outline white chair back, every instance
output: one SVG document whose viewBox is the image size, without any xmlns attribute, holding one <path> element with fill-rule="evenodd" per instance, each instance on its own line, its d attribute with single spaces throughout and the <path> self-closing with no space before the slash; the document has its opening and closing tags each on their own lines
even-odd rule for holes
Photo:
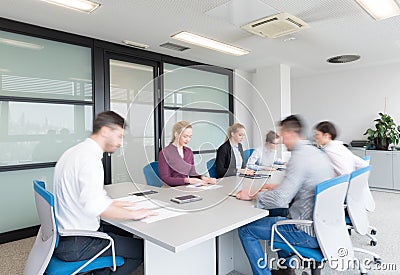
<svg viewBox="0 0 400 275">
<path fill-rule="evenodd" d="M 371 168 L 371 166 L 368 166 L 357 170 L 351 173 L 350 181 L 346 199 L 348 213 L 353 226 L 356 231 L 357 232 L 362 235 L 366 235 L 368 232 L 369 224 L 367 208 L 365 203 L 366 191 L 365 185 L 368 184 L 368 180 Z"/>
<path fill-rule="evenodd" d="M 365 190 L 364 195 L 365 193 L 365 199 L 366 209 L 371 212 L 375 210 L 375 201 L 370 190 L 369 185 L 367 180 L 364 184 L 364 188 Z M 366 156 L 361 159 L 365 160 L 370 166 L 370 156 Z"/>
<path fill-rule="evenodd" d="M 29 255 L 25 266 L 24 275 L 31 275 L 44 274 L 45 271 L 49 263 L 56 245 L 57 239 L 57 231 L 54 213 L 54 199 L 52 195 L 44 189 L 44 182 L 38 181 L 34 181 L 34 188 L 36 205 L 40 221 L 41 226 L 32 249 Z"/>
<path fill-rule="evenodd" d="M 322 252 L 331 267 L 337 270 L 347 270 L 354 260 L 354 252 L 351 240 L 347 230 L 345 221 L 344 204 L 350 176 L 348 175 L 343 175 L 336 178 L 329 180 L 317 185 L 313 218 L 314 222 L 314 229 Z"/>
</svg>

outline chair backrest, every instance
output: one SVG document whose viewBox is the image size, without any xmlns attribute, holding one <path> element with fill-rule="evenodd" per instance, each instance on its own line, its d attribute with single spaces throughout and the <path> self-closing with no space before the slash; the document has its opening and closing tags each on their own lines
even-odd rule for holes
<svg viewBox="0 0 400 275">
<path fill-rule="evenodd" d="M 244 160 L 243 160 L 245 165 L 247 165 L 248 160 L 252 153 L 253 153 L 254 149 L 252 147 L 251 149 L 247 149 L 243 151 L 244 155 Z"/>
<path fill-rule="evenodd" d="M 351 240 L 346 227 L 344 208 L 344 203 L 349 183 L 350 175 L 344 175 L 328 180 L 317 185 L 315 192 L 315 203 L 313 216 L 315 233 L 321 250 L 331 267 L 340 270 L 344 270 L 348 269 L 354 258 L 354 252 Z"/>
<path fill-rule="evenodd" d="M 351 174 L 346 200 L 347 206 L 347 210 L 349 214 L 350 219 L 354 228 L 359 234 L 364 235 L 368 233 L 369 222 L 367 210 L 365 200 L 367 189 L 369 189 L 368 184 L 368 180 L 371 168 L 371 165 L 354 171 Z"/>
<path fill-rule="evenodd" d="M 158 167 L 158 161 L 154 161 L 146 165 L 143 169 L 143 173 L 144 173 L 147 184 L 148 185 L 154 186 L 157 187 L 162 187 L 163 185 L 163 183 L 161 179 L 160 179 Z"/>
<path fill-rule="evenodd" d="M 371 212 L 375 210 L 376 204 L 375 206 L 375 201 L 370 190 L 368 182 L 367 183 L 367 184 L 363 186 L 366 188 L 365 195 L 365 199 L 366 209 Z M 364 160 L 370 165 L 370 161 L 371 157 L 369 156 L 365 156 L 361 158 Z"/>
<path fill-rule="evenodd" d="M 215 162 L 216 160 L 217 159 L 213 158 L 206 162 L 207 169 L 209 173 L 209 175 L 211 178 L 215 178 L 217 177 L 216 170 L 216 166 Z"/>
<path fill-rule="evenodd" d="M 45 184 L 43 181 L 33 180 L 34 186 L 35 200 L 40 222 L 41 225 L 36 239 L 25 266 L 24 274 L 44 274 L 52 256 L 54 250 L 58 242 L 58 234 L 57 225 L 55 217 L 54 204 L 54 198 L 52 194 L 45 189 Z"/>
</svg>

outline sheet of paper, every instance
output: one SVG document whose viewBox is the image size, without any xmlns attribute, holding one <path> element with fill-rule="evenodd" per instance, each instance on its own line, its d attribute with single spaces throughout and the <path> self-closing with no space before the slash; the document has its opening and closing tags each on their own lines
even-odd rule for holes
<svg viewBox="0 0 400 275">
<path fill-rule="evenodd" d="M 128 197 L 123 197 L 115 199 L 115 200 L 122 201 L 137 202 L 142 201 L 148 199 L 144 196 L 126 196 Z"/>
<path fill-rule="evenodd" d="M 146 199 L 148 200 L 144 200 L 137 202 L 136 202 L 135 206 L 129 207 L 125 207 L 128 209 L 135 210 L 143 208 L 151 209 L 155 209 L 163 207 L 170 205 L 170 203 L 163 202 L 158 200 L 154 200 Z"/>
<path fill-rule="evenodd" d="M 213 185 L 199 186 L 191 185 L 187 185 L 187 188 L 193 189 L 204 190 L 217 189 L 222 187 L 222 185 Z"/>
<path fill-rule="evenodd" d="M 171 210 L 164 208 L 161 208 L 153 210 L 159 213 L 157 214 L 159 215 L 155 216 L 148 217 L 140 221 L 147 223 L 151 223 L 169 218 L 185 214 L 185 212 L 180 212 Z"/>
</svg>

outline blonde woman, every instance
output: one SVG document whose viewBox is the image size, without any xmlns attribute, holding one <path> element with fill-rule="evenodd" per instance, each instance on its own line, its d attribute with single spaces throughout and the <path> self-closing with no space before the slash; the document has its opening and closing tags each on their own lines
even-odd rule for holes
<svg viewBox="0 0 400 275">
<path fill-rule="evenodd" d="M 171 186 L 178 186 L 187 184 L 202 185 L 212 184 L 216 183 L 216 179 L 203 176 L 198 174 L 195 169 L 194 162 L 194 156 L 192 150 L 186 146 L 192 138 L 192 127 L 188 121 L 180 121 L 175 124 L 172 129 L 172 139 L 169 145 L 164 148 L 159 154 L 158 164 L 160 177 L 162 181 Z"/>
<path fill-rule="evenodd" d="M 245 167 L 243 149 L 241 142 L 242 142 L 245 136 L 245 127 L 239 123 L 235 123 L 228 128 L 225 142 L 219 147 L 217 151 L 216 162 L 216 170 L 217 178 L 221 178 L 227 176 L 233 176 L 239 174 L 243 174 L 252 175 L 256 172 L 250 169 L 246 169 Z"/>
</svg>

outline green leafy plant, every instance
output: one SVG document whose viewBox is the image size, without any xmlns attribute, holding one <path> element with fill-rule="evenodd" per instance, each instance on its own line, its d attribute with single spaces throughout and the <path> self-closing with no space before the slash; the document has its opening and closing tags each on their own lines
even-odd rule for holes
<svg viewBox="0 0 400 275">
<path fill-rule="evenodd" d="M 399 141 L 400 137 L 400 126 L 396 126 L 396 125 L 393 119 L 390 115 L 382 113 L 378 113 L 380 117 L 374 120 L 376 122 L 375 129 L 370 128 L 365 131 L 364 135 L 368 135 L 368 143 L 369 147 L 374 147 L 379 150 L 388 150 L 389 144 L 397 145 Z"/>
</svg>

